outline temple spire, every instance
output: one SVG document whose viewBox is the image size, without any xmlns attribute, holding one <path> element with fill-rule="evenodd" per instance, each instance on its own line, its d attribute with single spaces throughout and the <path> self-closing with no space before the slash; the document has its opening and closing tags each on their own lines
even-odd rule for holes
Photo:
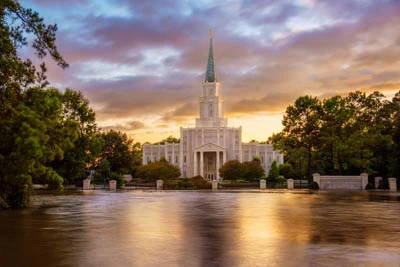
<svg viewBox="0 0 400 267">
<path fill-rule="evenodd" d="M 210 41 L 209 50 L 208 60 L 206 74 L 205 78 L 205 82 L 216 82 L 215 66 L 213 52 L 213 40 L 212 31 L 210 28 L 209 33 L 209 37 Z"/>
</svg>

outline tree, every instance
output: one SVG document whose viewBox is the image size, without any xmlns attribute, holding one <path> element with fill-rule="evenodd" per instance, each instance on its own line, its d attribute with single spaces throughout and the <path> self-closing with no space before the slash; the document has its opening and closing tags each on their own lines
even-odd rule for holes
<svg viewBox="0 0 400 267">
<path fill-rule="evenodd" d="M 360 92 L 352 92 L 345 96 L 336 96 L 319 101 L 312 101 L 308 98 L 300 97 L 293 106 L 288 107 L 283 121 L 284 129 L 279 133 L 273 135 L 269 140 L 275 148 L 283 152 L 287 163 L 293 165 L 293 178 L 300 178 L 306 176 L 310 177 L 310 166 L 312 171 L 330 175 L 334 174 L 345 175 L 352 175 L 364 172 L 385 177 L 400 173 L 395 169 L 399 167 L 398 131 L 400 107 L 400 92 L 390 101 L 385 99 L 381 93 L 375 92 L 368 94 Z M 307 111 L 311 106 L 314 111 L 310 113 Z M 297 114 L 303 114 L 300 118 Z"/>
<path fill-rule="evenodd" d="M 180 139 L 172 136 L 170 136 L 164 139 L 159 142 L 154 143 L 154 144 L 158 144 L 173 143 L 179 143 L 180 141 Z"/>
<path fill-rule="evenodd" d="M 159 179 L 164 180 L 168 180 L 178 178 L 181 174 L 179 168 L 169 163 L 169 162 L 162 158 L 160 161 L 157 161 L 149 163 L 146 165 L 139 166 L 136 172 L 136 177 L 145 179 L 153 182 Z"/>
<path fill-rule="evenodd" d="M 61 96 L 62 104 L 62 114 L 61 114 L 64 125 L 71 121 L 75 123 L 75 130 L 76 137 L 72 146 L 65 150 L 62 160 L 57 160 L 51 163 L 53 167 L 64 179 L 64 183 L 69 184 L 73 184 L 86 178 L 89 174 L 89 170 L 94 168 L 99 155 L 104 145 L 104 141 L 98 133 L 94 112 L 89 106 L 89 102 L 79 91 L 75 91 L 71 89 L 67 89 Z"/>
<path fill-rule="evenodd" d="M 276 161 L 273 161 L 270 168 L 269 173 L 267 178 L 271 180 L 275 180 L 279 178 L 279 169 Z"/>
<path fill-rule="evenodd" d="M 282 132 L 272 137 L 271 140 L 274 144 L 275 148 L 284 152 L 285 156 L 294 151 L 298 152 L 303 150 L 306 154 L 306 175 L 311 179 L 312 168 L 313 164 L 313 151 L 318 143 L 318 139 L 320 128 L 320 123 L 321 107 L 320 102 L 317 98 L 309 96 L 298 97 L 293 106 L 292 104 L 287 108 L 282 122 L 283 126 Z"/>
<path fill-rule="evenodd" d="M 294 171 L 292 165 L 289 163 L 283 163 L 278 166 L 279 170 L 279 175 L 281 175 L 285 177 L 286 178 L 293 178 L 294 176 Z"/>
<path fill-rule="evenodd" d="M 230 180 L 242 179 L 251 180 L 255 180 L 259 179 L 264 175 L 264 171 L 258 158 L 256 158 L 251 161 L 240 163 L 239 161 L 235 160 L 228 161 L 219 169 L 220 175 L 223 179 Z"/>
<path fill-rule="evenodd" d="M 233 180 L 241 178 L 243 178 L 243 168 L 242 163 L 241 163 L 237 160 L 232 160 L 224 163 L 222 167 L 219 169 L 220 177 L 227 180 Z"/>
<path fill-rule="evenodd" d="M 247 180 L 257 180 L 264 176 L 265 174 L 260 162 L 261 161 L 257 158 L 256 158 L 251 161 L 245 162 L 242 163 L 242 170 L 243 172 L 242 177 Z"/>
</svg>

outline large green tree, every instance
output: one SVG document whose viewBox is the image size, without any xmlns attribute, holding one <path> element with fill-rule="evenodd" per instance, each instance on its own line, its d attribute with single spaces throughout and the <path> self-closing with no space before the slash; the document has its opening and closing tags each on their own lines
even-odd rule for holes
<svg viewBox="0 0 400 267">
<path fill-rule="evenodd" d="M 47 163 L 63 156 L 63 149 L 71 145 L 70 133 L 71 127 L 62 128 L 59 116 L 61 112 L 61 104 L 58 93 L 54 90 L 42 90 L 47 84 L 45 73 L 46 68 L 43 62 L 38 71 L 29 59 L 24 60 L 18 54 L 17 48 L 29 45 L 26 37 L 28 33 L 32 38 L 32 46 L 39 59 L 43 59 L 46 55 L 50 55 L 57 64 L 63 68 L 68 66 L 59 53 L 55 43 L 56 25 L 46 25 L 37 13 L 29 9 L 23 8 L 17 1 L 9 0 L 2 0 L 0 6 L 0 137 L 2 141 L 0 145 L 0 204 L 14 208 L 27 206 L 29 202 L 29 195 L 32 179 L 45 181 L 55 187 L 59 187 L 62 183 L 62 179 Z M 65 134 L 69 138 L 62 138 Z"/>
<path fill-rule="evenodd" d="M 360 92 L 352 92 L 345 96 L 335 96 L 322 100 L 306 96 L 298 98 L 294 105 L 287 108 L 283 121 L 284 129 L 279 133 L 274 135 L 269 141 L 273 143 L 275 148 L 280 150 L 284 153 L 285 159 L 293 168 L 293 178 L 310 177 L 312 172 L 319 172 L 325 174 L 339 174 L 346 175 L 364 172 L 385 177 L 399 174 L 396 169 L 399 163 L 398 146 L 399 105 L 400 94 L 399 93 L 389 102 L 381 93 L 375 92 L 368 94 Z"/>
<path fill-rule="evenodd" d="M 320 129 L 321 119 L 320 121 L 321 109 L 320 101 L 317 98 L 309 96 L 304 96 L 299 98 L 295 101 L 294 105 L 290 105 L 287 109 L 282 122 L 283 126 L 282 132 L 273 136 L 270 141 L 272 141 L 279 150 L 283 151 L 286 158 L 292 160 L 297 161 L 290 155 L 295 154 L 299 154 L 300 158 L 303 158 L 306 165 L 306 176 L 311 177 L 313 163 L 314 163 L 313 153 L 318 143 L 318 138 Z M 297 166 L 296 161 L 293 165 Z"/>
<path fill-rule="evenodd" d="M 101 134 L 104 144 L 104 146 L 100 154 L 100 160 L 106 159 L 109 163 L 111 172 L 122 174 L 131 174 L 136 167 L 137 162 L 135 158 L 138 154 L 137 152 L 139 148 L 138 145 L 133 142 L 133 139 L 129 138 L 126 134 L 118 131 L 111 130 Z"/>
<path fill-rule="evenodd" d="M 90 170 L 94 168 L 98 160 L 99 155 L 104 146 L 104 140 L 98 132 L 95 119 L 95 113 L 89 106 L 88 100 L 78 91 L 68 89 L 61 95 L 62 105 L 62 112 L 61 114 L 64 125 L 71 121 L 75 123 L 75 133 L 76 137 L 72 146 L 64 150 L 64 155 L 62 159 L 56 160 L 51 164 L 53 167 L 64 179 L 64 184 L 72 184 L 81 181 L 87 177 Z"/>
</svg>

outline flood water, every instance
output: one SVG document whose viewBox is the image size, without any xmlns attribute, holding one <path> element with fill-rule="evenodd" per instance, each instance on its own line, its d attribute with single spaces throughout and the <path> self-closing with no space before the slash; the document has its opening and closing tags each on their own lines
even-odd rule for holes
<svg viewBox="0 0 400 267">
<path fill-rule="evenodd" d="M 54 196 L 36 196 L 34 208 L 14 211 L 0 211 L 0 266 L 231 266 L 400 266 L 400 195 L 395 193 L 322 193 L 314 194 L 292 193 L 240 192 L 161 192 L 131 191 L 114 193 L 103 191 Z"/>
</svg>

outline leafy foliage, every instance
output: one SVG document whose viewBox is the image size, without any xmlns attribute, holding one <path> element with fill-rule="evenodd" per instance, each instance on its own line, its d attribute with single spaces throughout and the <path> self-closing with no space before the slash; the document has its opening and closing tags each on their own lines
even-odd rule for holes
<svg viewBox="0 0 400 267">
<path fill-rule="evenodd" d="M 242 163 L 241 163 L 237 160 L 226 161 L 223 165 L 219 170 L 220 175 L 223 179 L 228 180 L 234 180 L 242 178 L 243 174 L 243 172 L 242 167 L 243 169 Z"/>
<path fill-rule="evenodd" d="M 188 178 L 183 178 L 166 180 L 164 184 L 164 188 L 166 189 L 179 190 L 196 190 L 207 189 L 211 189 L 211 183 L 207 181 L 200 176 L 194 176 L 196 177 Z"/>
<path fill-rule="evenodd" d="M 180 139 L 172 136 L 170 136 L 164 139 L 159 142 L 153 143 L 155 144 L 159 144 L 174 143 L 179 143 L 180 141 Z"/>
<path fill-rule="evenodd" d="M 311 177 L 311 172 L 318 172 L 324 174 L 331 174 L 348 175 L 366 172 L 373 175 L 379 175 L 384 177 L 400 175 L 399 163 L 400 159 L 399 148 L 400 92 L 390 101 L 386 100 L 382 94 L 378 92 L 367 94 L 359 92 L 353 92 L 344 97 L 336 96 L 322 100 L 307 96 L 298 98 L 293 106 L 288 107 L 284 116 L 283 123 L 284 128 L 281 132 L 272 136 L 269 141 L 273 143 L 275 148 L 283 152 L 286 160 L 293 168 L 293 178 Z"/>
<path fill-rule="evenodd" d="M 181 174 L 179 168 L 171 164 L 167 161 L 164 159 L 162 159 L 159 161 L 152 162 L 142 166 L 138 167 L 136 174 L 136 177 L 141 178 L 143 178 L 149 181 L 155 181 L 159 179 L 164 180 L 174 179 L 179 177 Z"/>
<path fill-rule="evenodd" d="M 282 177 L 289 178 L 294 177 L 294 170 L 291 164 L 289 163 L 283 163 L 278 166 L 279 170 L 279 175 L 284 176 Z"/>
<path fill-rule="evenodd" d="M 273 161 L 270 168 L 269 173 L 267 178 L 270 180 L 275 180 L 279 178 L 279 168 L 276 161 Z"/>
<path fill-rule="evenodd" d="M 228 161 L 219 169 L 220 175 L 223 179 L 228 180 L 236 180 L 240 179 L 249 180 L 255 180 L 259 179 L 264 175 L 264 171 L 258 159 L 253 159 L 252 161 L 240 163 L 239 161 L 235 160 Z"/>
<path fill-rule="evenodd" d="M 138 148 L 131 138 L 130 138 L 124 133 L 117 131 L 111 130 L 101 134 L 101 138 L 103 139 L 104 145 L 103 149 L 101 150 L 99 158 L 102 160 L 108 160 L 110 167 L 110 171 L 121 174 L 128 174 L 132 173 L 136 165 L 135 157 Z"/>
</svg>

